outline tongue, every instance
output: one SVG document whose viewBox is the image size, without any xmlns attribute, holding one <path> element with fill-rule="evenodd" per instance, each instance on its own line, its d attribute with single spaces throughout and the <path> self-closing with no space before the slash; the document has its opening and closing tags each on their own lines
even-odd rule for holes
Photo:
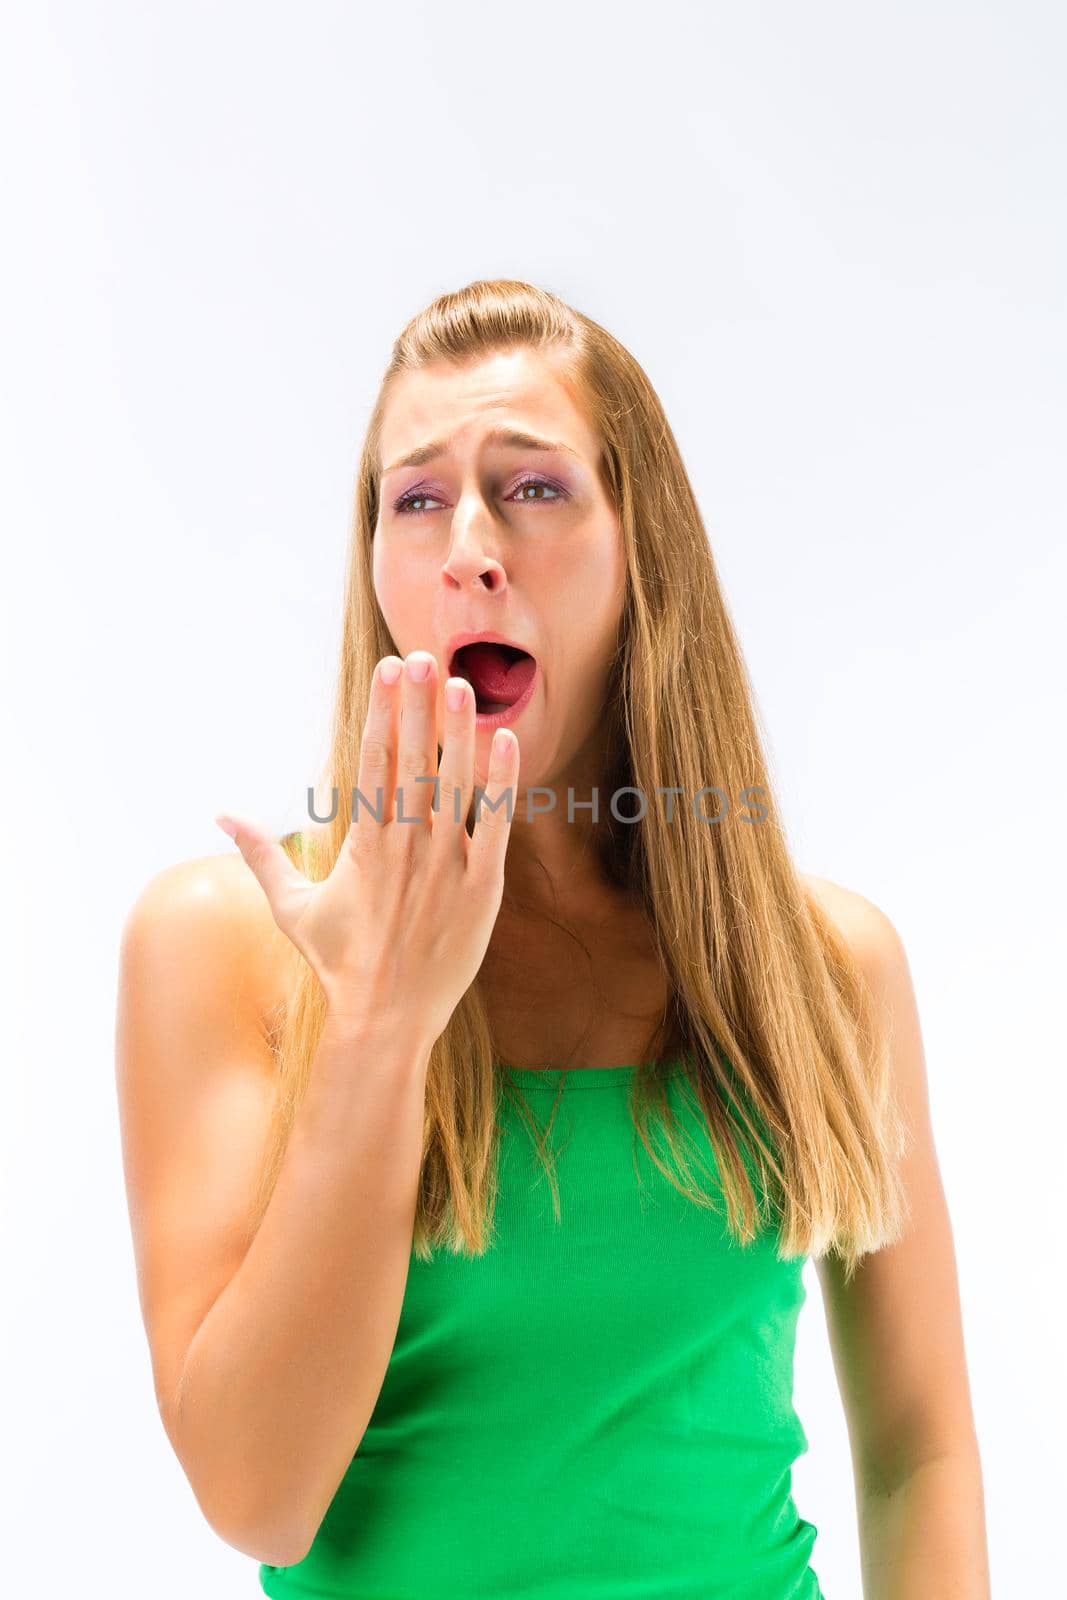
<svg viewBox="0 0 1067 1600">
<path fill-rule="evenodd" d="M 514 660 L 500 647 L 491 643 L 480 643 L 466 647 L 462 657 L 465 674 L 472 685 L 479 700 L 499 705 L 512 706 L 527 690 L 535 670 L 535 662 L 528 654 Z"/>
</svg>

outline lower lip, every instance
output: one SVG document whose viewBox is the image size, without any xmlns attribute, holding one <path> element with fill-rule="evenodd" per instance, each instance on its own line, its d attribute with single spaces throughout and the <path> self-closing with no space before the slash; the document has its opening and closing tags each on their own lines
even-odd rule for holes
<svg viewBox="0 0 1067 1600">
<path fill-rule="evenodd" d="M 496 712 L 476 712 L 476 728 L 492 728 L 509 724 L 515 721 L 529 702 L 539 681 L 539 667 L 535 665 L 535 670 L 527 689 L 514 704 Z"/>
</svg>

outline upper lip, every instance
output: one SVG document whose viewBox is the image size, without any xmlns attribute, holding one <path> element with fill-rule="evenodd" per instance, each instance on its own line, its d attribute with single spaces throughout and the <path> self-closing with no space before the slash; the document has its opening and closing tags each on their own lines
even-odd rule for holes
<svg viewBox="0 0 1067 1600">
<path fill-rule="evenodd" d="M 489 630 L 474 632 L 464 632 L 453 635 L 449 640 L 446 647 L 446 663 L 450 672 L 457 651 L 467 645 L 479 642 L 502 644 L 521 650 L 532 657 L 536 661 L 534 654 L 527 646 L 501 633 Z"/>
</svg>

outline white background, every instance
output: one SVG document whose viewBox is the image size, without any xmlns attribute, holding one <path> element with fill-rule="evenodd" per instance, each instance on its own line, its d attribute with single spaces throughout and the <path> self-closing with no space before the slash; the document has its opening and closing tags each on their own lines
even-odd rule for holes
<svg viewBox="0 0 1067 1600">
<path fill-rule="evenodd" d="M 0 85 L 4 172 L 2 487 L 7 1031 L 3 1139 L 5 1587 L 13 1596 L 253 1596 L 257 1568 L 205 1525 L 156 1415 L 125 1211 L 113 1074 L 116 953 L 124 913 L 146 879 L 170 861 L 231 849 L 211 819 L 227 805 L 281 824 L 295 820 L 324 751 L 354 470 L 363 427 L 394 335 L 435 294 L 483 276 L 516 275 L 556 291 L 628 344 L 660 393 L 692 475 L 751 672 L 797 864 L 862 892 L 889 913 L 906 942 L 923 1019 L 935 1127 L 958 1251 L 973 1397 L 983 1455 L 995 1594 L 1043 1593 L 1062 1566 L 1063 1324 L 1052 1308 L 1062 1281 L 1063 670 L 1065 361 L 1064 20 L 1052 3 L 581 6 L 98 4 L 10 7 Z M 812 1560 L 829 1600 L 861 1594 L 848 1444 L 812 1264 L 797 1350 L 796 1399 L 811 1445 L 793 1474 L 798 1507 L 820 1530 Z"/>
</svg>

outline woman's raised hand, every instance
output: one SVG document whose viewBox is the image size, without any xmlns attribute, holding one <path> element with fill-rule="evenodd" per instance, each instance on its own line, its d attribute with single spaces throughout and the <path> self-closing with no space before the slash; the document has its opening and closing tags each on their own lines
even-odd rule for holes
<svg viewBox="0 0 1067 1600">
<path fill-rule="evenodd" d="M 498 728 L 492 741 L 485 789 L 470 836 L 465 825 L 474 791 L 475 699 L 471 685 L 459 677 L 447 680 L 439 770 L 436 721 L 437 661 L 428 651 L 414 651 L 403 662 L 394 655 L 377 664 L 362 738 L 357 786 L 368 805 L 357 804 L 345 841 L 328 878 L 314 883 L 296 868 L 279 842 L 253 822 L 224 814 L 215 819 L 233 840 L 263 889 L 275 921 L 317 973 L 331 1014 L 357 1026 L 395 1023 L 428 1048 L 438 1038 L 482 963 L 502 900 L 505 861 L 518 773 L 520 747 L 513 731 Z"/>
</svg>

